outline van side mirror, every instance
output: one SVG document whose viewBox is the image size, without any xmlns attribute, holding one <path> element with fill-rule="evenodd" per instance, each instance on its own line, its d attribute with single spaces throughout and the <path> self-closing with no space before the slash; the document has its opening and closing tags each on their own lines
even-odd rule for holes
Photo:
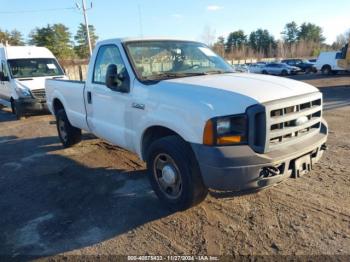
<svg viewBox="0 0 350 262">
<path fill-rule="evenodd" d="M 113 90 L 124 93 L 128 93 L 130 89 L 129 88 L 129 79 L 118 74 L 118 70 L 117 65 L 113 64 L 111 64 L 107 67 L 106 78 L 106 86 L 112 90 Z"/>
<path fill-rule="evenodd" d="M 9 77 L 4 75 L 4 74 L 1 70 L 0 73 L 0 81 L 9 81 Z"/>
</svg>

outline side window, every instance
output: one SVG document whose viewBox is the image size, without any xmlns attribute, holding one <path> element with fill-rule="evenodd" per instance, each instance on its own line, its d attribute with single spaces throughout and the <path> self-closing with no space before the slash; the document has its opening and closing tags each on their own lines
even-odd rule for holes
<svg viewBox="0 0 350 262">
<path fill-rule="evenodd" d="M 92 83 L 96 83 L 101 84 L 105 84 L 107 67 L 112 64 L 118 65 L 117 66 L 119 76 L 120 75 L 126 74 L 125 64 L 123 62 L 118 47 L 113 45 L 111 45 L 101 46 L 98 52 L 94 68 L 93 77 Z"/>
<path fill-rule="evenodd" d="M 336 55 L 335 59 L 342 59 L 342 53 L 341 52 L 337 52 Z"/>
</svg>

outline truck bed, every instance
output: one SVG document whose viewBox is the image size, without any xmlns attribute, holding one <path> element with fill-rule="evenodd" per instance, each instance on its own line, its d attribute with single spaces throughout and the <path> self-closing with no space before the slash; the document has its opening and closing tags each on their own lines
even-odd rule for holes
<svg viewBox="0 0 350 262">
<path fill-rule="evenodd" d="M 46 90 L 47 104 L 49 109 L 52 113 L 56 113 L 55 110 L 55 99 L 59 99 L 63 104 L 65 110 L 71 124 L 76 127 L 86 130 L 88 130 L 86 119 L 85 98 L 84 94 L 85 82 L 83 81 L 62 80 L 54 79 L 46 80 L 45 89 Z"/>
</svg>

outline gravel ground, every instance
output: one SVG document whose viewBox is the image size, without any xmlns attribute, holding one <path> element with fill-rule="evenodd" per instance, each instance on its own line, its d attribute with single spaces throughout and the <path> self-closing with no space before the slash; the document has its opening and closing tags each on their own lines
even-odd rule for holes
<svg viewBox="0 0 350 262">
<path fill-rule="evenodd" d="M 330 125 L 329 149 L 313 171 L 299 179 L 290 179 L 279 185 L 256 193 L 246 194 L 219 194 L 212 192 L 202 204 L 185 212 L 171 213 L 160 204 L 151 189 L 146 176 L 145 165 L 135 155 L 86 134 L 83 142 L 71 149 L 63 149 L 58 140 L 55 126 L 48 123 L 54 119 L 47 115 L 31 117 L 17 122 L 7 109 L 0 110 L 0 256 L 14 257 L 30 254 L 37 258 L 59 255 L 137 255 L 246 255 L 312 255 L 329 254 L 350 255 L 350 138 L 350 77 L 345 75 L 326 77 L 312 75 L 294 77 L 319 87 L 325 95 L 326 108 L 325 117 Z"/>
</svg>

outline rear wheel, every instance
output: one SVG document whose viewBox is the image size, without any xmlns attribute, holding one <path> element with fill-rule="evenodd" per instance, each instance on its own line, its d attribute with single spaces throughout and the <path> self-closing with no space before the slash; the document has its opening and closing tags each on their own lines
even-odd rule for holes
<svg viewBox="0 0 350 262">
<path fill-rule="evenodd" d="M 332 70 L 330 66 L 328 65 L 324 65 L 326 66 L 323 66 L 321 70 L 322 74 L 327 75 L 328 75 L 332 74 Z"/>
<path fill-rule="evenodd" d="M 190 147 L 186 142 L 179 137 L 175 136 L 169 136 L 155 141 L 149 148 L 147 156 L 147 164 L 150 182 L 156 194 L 162 202 L 166 204 L 170 208 L 174 210 L 184 210 L 196 205 L 203 201 L 208 193 L 208 189 L 203 183 L 198 164 Z"/>
<path fill-rule="evenodd" d="M 305 71 L 306 74 L 310 74 L 312 70 L 311 68 L 306 68 Z"/>
<path fill-rule="evenodd" d="M 71 125 L 64 109 L 61 109 L 57 112 L 56 117 L 56 121 L 57 129 L 60 140 L 64 147 L 70 147 L 80 142 L 82 138 L 82 136 L 81 129 L 76 128 Z"/>
<path fill-rule="evenodd" d="M 286 70 L 282 70 L 281 75 L 284 76 L 288 75 L 288 71 Z"/>
<path fill-rule="evenodd" d="M 265 70 L 263 70 L 262 73 L 263 74 L 267 75 L 269 73 Z"/>
</svg>

